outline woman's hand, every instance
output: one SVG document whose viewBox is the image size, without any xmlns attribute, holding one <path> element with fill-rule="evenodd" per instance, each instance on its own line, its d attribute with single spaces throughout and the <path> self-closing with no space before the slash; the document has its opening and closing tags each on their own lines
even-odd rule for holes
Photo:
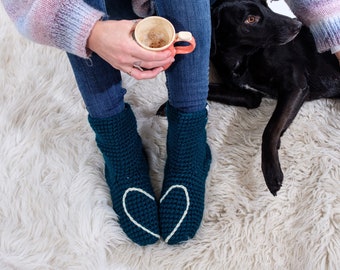
<svg viewBox="0 0 340 270">
<path fill-rule="evenodd" d="M 340 64 L 340 51 L 336 52 L 335 54 L 339 62 L 339 66 Z"/>
<path fill-rule="evenodd" d="M 87 42 L 87 48 L 96 53 L 115 68 L 124 72 L 137 79 L 148 79 L 156 77 L 163 69 L 162 67 L 174 61 L 169 50 L 158 52 L 149 51 L 139 46 L 133 39 L 132 34 L 136 24 L 135 21 L 122 20 L 118 21 L 111 20 L 107 21 L 98 21 L 93 28 Z M 133 66 L 136 65 L 145 69 L 146 70 L 141 70 Z"/>
</svg>

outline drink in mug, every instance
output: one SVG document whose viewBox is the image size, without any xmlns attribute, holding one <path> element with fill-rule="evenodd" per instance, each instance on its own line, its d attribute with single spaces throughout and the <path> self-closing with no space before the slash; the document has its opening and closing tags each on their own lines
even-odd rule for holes
<svg viewBox="0 0 340 270">
<path fill-rule="evenodd" d="M 162 17 L 156 16 L 150 16 L 139 21 L 136 26 L 134 32 L 134 37 L 137 43 L 142 47 L 148 50 L 155 51 L 162 51 L 168 49 L 172 52 L 172 56 L 175 56 L 177 54 L 186 54 L 190 53 L 195 50 L 196 43 L 194 38 L 190 32 L 186 31 L 181 31 L 177 33 L 174 28 L 170 21 Z M 182 41 L 188 43 L 188 45 L 177 45 L 176 43 Z M 167 69 L 171 64 L 165 66 L 164 69 Z"/>
</svg>

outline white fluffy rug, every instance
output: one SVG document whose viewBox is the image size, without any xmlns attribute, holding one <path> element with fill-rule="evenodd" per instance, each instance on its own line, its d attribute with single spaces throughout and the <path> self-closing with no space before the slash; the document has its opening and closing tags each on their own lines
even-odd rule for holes
<svg viewBox="0 0 340 270">
<path fill-rule="evenodd" d="M 195 238 L 180 246 L 168 246 L 162 242 L 143 248 L 131 243 L 122 232 L 112 209 L 107 187 L 103 175 L 103 160 L 95 144 L 94 135 L 87 122 L 87 116 L 66 57 L 63 53 L 55 49 L 34 44 L 21 37 L 10 22 L 0 6 L 0 193 L 0 269 L 88 269 L 92 270 L 105 269 L 217 269 L 285 269 L 339 269 L 340 263 L 340 101 L 322 100 L 306 103 L 282 140 L 280 155 L 285 178 L 282 189 L 275 199 L 267 190 L 260 168 L 260 148 L 262 132 L 275 106 L 275 101 L 266 99 L 258 109 L 250 110 L 211 103 L 207 131 L 213 154 L 213 162 L 207 184 L 206 209 L 202 226 Z M 134 109 L 141 134 L 149 155 L 153 181 L 158 193 L 162 182 L 165 151 L 167 120 L 155 116 L 156 108 L 167 99 L 163 74 L 154 80 L 139 82 L 126 79 L 125 84 L 128 90 L 127 99 Z"/>
</svg>

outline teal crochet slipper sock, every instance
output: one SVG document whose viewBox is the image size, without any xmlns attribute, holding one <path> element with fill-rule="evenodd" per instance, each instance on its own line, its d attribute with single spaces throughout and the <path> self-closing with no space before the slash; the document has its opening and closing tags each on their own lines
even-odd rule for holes
<svg viewBox="0 0 340 270">
<path fill-rule="evenodd" d="M 203 215 L 204 207 L 205 185 L 211 161 L 211 154 L 210 149 L 206 141 L 207 140 L 205 127 L 207 122 L 207 111 L 205 110 L 193 113 L 182 113 L 175 109 L 171 105 L 167 104 L 168 129 L 167 142 L 167 158 L 165 168 L 164 180 L 160 202 L 160 226 L 162 238 L 169 244 L 176 244 L 187 240 L 193 238 L 200 226 Z"/>
<path fill-rule="evenodd" d="M 131 240 L 138 244 L 143 246 L 155 243 L 159 238 L 158 209 L 153 190 L 150 183 L 148 163 L 143 148 L 141 140 L 137 132 L 136 120 L 130 107 L 127 103 L 125 109 L 119 114 L 109 118 L 101 119 L 89 117 L 89 122 L 96 134 L 96 138 L 97 144 L 103 155 L 105 162 L 105 177 L 111 193 L 113 208 L 118 215 L 120 224 L 123 230 Z"/>
</svg>

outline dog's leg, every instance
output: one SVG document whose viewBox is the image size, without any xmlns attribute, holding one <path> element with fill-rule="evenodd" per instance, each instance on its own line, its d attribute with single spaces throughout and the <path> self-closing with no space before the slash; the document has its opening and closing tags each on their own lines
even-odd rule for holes
<svg viewBox="0 0 340 270">
<path fill-rule="evenodd" d="M 237 89 L 231 85 L 227 85 L 218 83 L 210 83 L 209 85 L 208 100 L 218 102 L 224 104 L 238 106 L 245 107 L 249 109 L 256 108 L 260 105 L 263 95 L 259 93 L 255 93 L 246 91 L 240 88 Z"/>
<path fill-rule="evenodd" d="M 277 104 L 272 116 L 264 131 L 262 141 L 262 169 L 267 186 L 271 193 L 275 196 L 282 185 L 283 177 L 278 154 L 278 150 L 280 147 L 280 138 L 292 122 L 303 104 L 308 94 L 309 89 L 307 87 L 294 91 L 283 91 L 279 94 Z"/>
<path fill-rule="evenodd" d="M 249 109 L 258 108 L 262 100 L 263 95 L 260 93 L 249 92 L 239 88 L 236 89 L 233 85 L 227 85 L 223 83 L 210 83 L 209 85 L 208 100 L 218 102 L 223 104 L 236 106 L 245 107 Z M 166 102 L 160 106 L 156 114 L 160 116 L 165 116 L 166 114 L 165 109 L 166 111 Z"/>
</svg>

